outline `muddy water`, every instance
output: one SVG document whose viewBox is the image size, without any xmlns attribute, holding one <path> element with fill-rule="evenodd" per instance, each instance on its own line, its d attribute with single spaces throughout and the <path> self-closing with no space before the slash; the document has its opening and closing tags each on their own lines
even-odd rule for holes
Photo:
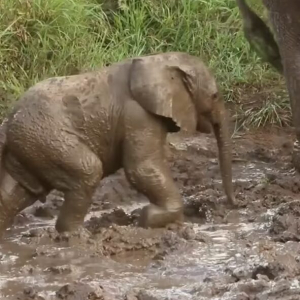
<svg viewBox="0 0 300 300">
<path fill-rule="evenodd" d="M 217 150 L 213 137 L 202 135 L 190 137 L 175 135 L 170 137 L 169 162 L 184 199 L 186 220 L 182 226 L 174 225 L 164 229 L 144 229 L 136 227 L 136 219 L 139 209 L 148 202 L 144 197 L 130 188 L 122 171 L 104 180 L 95 194 L 93 206 L 82 229 L 76 233 L 59 235 L 53 228 L 58 210 L 63 200 L 59 192 L 49 195 L 46 203 L 37 203 L 17 216 L 14 226 L 7 231 L 6 239 L 0 246 L 0 298 L 9 300 L 96 299 L 158 300 L 163 299 L 234 299 L 239 300 L 290 299 L 300 299 L 300 203 L 299 198 L 300 184 L 299 175 L 294 174 L 290 162 L 291 146 L 289 133 L 275 132 L 249 134 L 234 138 L 234 179 L 239 208 L 233 211 L 228 208 L 224 197 L 216 158 Z"/>
</svg>

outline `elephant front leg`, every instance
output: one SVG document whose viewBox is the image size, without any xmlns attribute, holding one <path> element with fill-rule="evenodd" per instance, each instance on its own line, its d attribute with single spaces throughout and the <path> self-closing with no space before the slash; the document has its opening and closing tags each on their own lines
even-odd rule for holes
<svg viewBox="0 0 300 300">
<path fill-rule="evenodd" d="M 126 175 L 130 183 L 140 192 L 147 196 L 151 204 L 143 208 L 140 216 L 139 225 L 143 227 L 163 227 L 170 223 L 179 221 L 183 221 L 183 202 L 178 188 L 172 178 L 171 173 L 164 156 L 164 145 L 166 141 L 167 132 L 162 119 L 152 115 L 143 110 L 137 103 L 129 103 L 127 109 L 125 121 L 125 134 L 123 163 Z"/>
<path fill-rule="evenodd" d="M 92 196 L 96 186 L 86 189 L 83 185 L 78 188 L 71 191 L 65 192 L 64 197 L 65 199 L 56 222 L 56 230 L 60 233 L 65 232 L 69 232 L 78 230 L 82 227 L 84 220 L 92 201 Z"/>
<path fill-rule="evenodd" d="M 274 0 L 262 0 L 268 9 L 271 23 L 274 30 L 282 59 L 283 67 L 290 100 L 293 120 L 293 124 L 295 128 L 296 138 L 293 151 L 292 160 L 294 166 L 297 171 L 300 172 L 300 149 L 299 145 L 300 141 L 300 44 L 299 40 L 300 32 L 299 20 L 300 8 L 300 2 L 296 0 L 294 1 L 288 1 L 288 5 L 286 5 L 286 1 Z"/>
</svg>

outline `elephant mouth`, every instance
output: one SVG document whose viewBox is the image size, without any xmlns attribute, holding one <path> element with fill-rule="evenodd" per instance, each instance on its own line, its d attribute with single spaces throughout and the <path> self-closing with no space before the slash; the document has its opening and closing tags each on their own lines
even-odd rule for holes
<svg viewBox="0 0 300 300">
<path fill-rule="evenodd" d="M 201 132 L 202 133 L 208 134 L 212 132 L 212 127 L 211 123 L 207 117 L 205 116 L 201 116 L 198 121 L 197 124 L 197 131 Z"/>
</svg>

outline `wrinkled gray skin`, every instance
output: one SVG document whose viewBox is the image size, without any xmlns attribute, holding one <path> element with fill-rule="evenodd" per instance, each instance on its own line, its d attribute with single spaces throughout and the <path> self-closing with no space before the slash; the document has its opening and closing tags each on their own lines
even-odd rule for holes
<svg viewBox="0 0 300 300">
<path fill-rule="evenodd" d="M 297 140 L 294 145 L 293 162 L 296 169 L 300 172 L 300 149 L 299 145 L 300 139 L 300 0 L 262 0 L 269 13 L 269 17 L 273 28 L 275 37 L 277 42 L 283 67 L 283 72 L 286 82 L 290 99 L 293 121 L 295 128 L 296 138 Z M 272 48 L 274 54 L 276 51 L 276 46 L 269 42 L 270 40 L 265 39 L 265 44 Z M 256 23 L 255 22 L 254 18 L 252 18 L 252 24 Z M 242 13 L 243 19 L 246 15 Z M 255 36 L 259 36 L 258 32 Z M 270 56 L 268 61 L 271 61 Z M 242 1 L 237 0 L 238 3 Z M 250 16 L 249 12 L 247 15 Z"/>
<path fill-rule="evenodd" d="M 219 150 L 219 158 L 224 188 L 228 199 L 231 204 L 235 202 L 232 183 L 231 156 L 231 144 L 227 121 L 227 114 L 214 77 L 203 63 L 197 58 L 184 53 L 174 52 L 128 59 L 97 71 L 73 76 L 51 78 L 38 83 L 25 92 L 3 124 L 1 130 L 0 227 L 0 233 L 10 226 L 16 214 L 39 199 L 43 199 L 52 189 L 63 191 L 65 199 L 56 223 L 56 228 L 59 232 L 76 230 L 80 227 L 91 204 L 91 198 L 100 180 L 122 167 L 131 185 L 149 198 L 150 205 L 143 208 L 139 225 L 147 227 L 162 227 L 169 223 L 182 220 L 183 216 L 181 195 L 172 178 L 164 156 L 164 146 L 168 132 L 175 132 L 181 129 L 189 131 L 197 130 L 204 133 L 215 132 Z"/>
</svg>

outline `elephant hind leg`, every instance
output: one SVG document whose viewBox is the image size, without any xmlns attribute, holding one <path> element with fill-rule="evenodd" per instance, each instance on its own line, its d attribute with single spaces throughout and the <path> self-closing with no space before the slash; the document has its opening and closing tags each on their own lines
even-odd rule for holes
<svg viewBox="0 0 300 300">
<path fill-rule="evenodd" d="M 39 199 L 43 201 L 46 195 L 46 191 L 39 181 L 34 175 L 27 171 L 25 167 L 8 151 L 3 154 L 3 158 L 1 163 L 0 186 L 0 236 L 4 230 L 12 224 L 15 216 L 27 207 L 31 205 Z"/>
<path fill-rule="evenodd" d="M 40 131 L 35 134 L 39 138 L 32 139 L 26 138 L 26 147 L 22 147 L 21 136 L 14 137 L 10 142 L 10 149 L 17 153 L 18 158 L 29 170 L 34 176 L 28 181 L 22 183 L 30 185 L 33 190 L 38 187 L 31 179 L 36 178 L 49 190 L 55 189 L 64 193 L 65 200 L 61 208 L 56 224 L 56 228 L 59 232 L 75 230 L 83 223 L 86 214 L 91 203 L 92 195 L 103 175 L 102 167 L 102 163 L 98 157 L 83 143 L 74 134 L 70 134 L 63 130 L 59 131 L 48 132 L 42 127 L 38 127 Z M 46 136 L 45 132 L 49 133 Z"/>
<path fill-rule="evenodd" d="M 174 182 L 164 156 L 164 145 L 166 141 L 167 132 L 161 120 L 143 110 L 136 102 L 132 102 L 126 107 L 125 128 L 126 134 L 123 148 L 124 150 L 123 162 L 126 176 L 130 183 L 140 192 L 147 196 L 151 204 L 143 208 L 140 218 L 139 226 L 146 227 L 163 227 L 172 222 L 183 221 L 183 202 L 179 190 Z"/>
<path fill-rule="evenodd" d="M 64 192 L 64 197 L 65 199 L 60 211 L 56 224 L 56 229 L 58 232 L 71 231 L 75 231 L 83 224 L 84 220 L 92 201 L 93 194 L 103 175 L 102 163 L 98 157 L 83 144 L 79 143 L 73 150 L 68 152 L 69 155 L 61 163 L 59 170 L 56 170 L 56 176 L 55 188 Z M 61 186 L 60 182 L 63 182 L 63 186 Z"/>
<path fill-rule="evenodd" d="M 8 227 L 12 225 L 15 216 L 27 207 L 31 205 L 38 200 L 38 195 L 34 195 L 24 188 L 2 167 L 1 173 L 0 192 L 0 237 Z"/>
</svg>

